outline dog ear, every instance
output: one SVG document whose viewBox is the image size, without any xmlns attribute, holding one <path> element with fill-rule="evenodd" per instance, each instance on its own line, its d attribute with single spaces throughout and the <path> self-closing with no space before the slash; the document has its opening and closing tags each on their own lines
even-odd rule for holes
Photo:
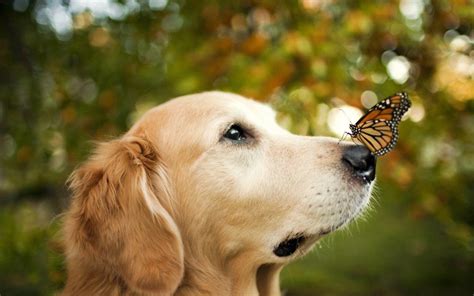
<svg viewBox="0 0 474 296">
<path fill-rule="evenodd" d="M 73 193 L 73 199 L 64 229 L 68 258 L 76 270 L 79 265 L 85 272 L 94 273 L 103 272 L 110 278 L 125 284 L 126 288 L 139 293 L 155 293 L 161 295 L 170 295 L 176 290 L 182 278 L 184 270 L 182 241 L 177 227 L 169 213 L 171 206 L 170 191 L 165 168 L 153 146 L 145 139 L 131 136 L 99 145 L 94 155 L 71 175 L 69 183 Z"/>
</svg>

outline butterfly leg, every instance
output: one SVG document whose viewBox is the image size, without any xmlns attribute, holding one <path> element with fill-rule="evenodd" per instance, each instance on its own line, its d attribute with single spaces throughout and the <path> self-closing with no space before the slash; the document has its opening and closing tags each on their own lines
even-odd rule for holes
<svg viewBox="0 0 474 296">
<path fill-rule="evenodd" d="M 343 141 L 345 139 L 346 135 L 352 136 L 352 134 L 348 132 L 344 132 L 339 141 L 338 144 L 339 145 L 341 141 Z"/>
</svg>

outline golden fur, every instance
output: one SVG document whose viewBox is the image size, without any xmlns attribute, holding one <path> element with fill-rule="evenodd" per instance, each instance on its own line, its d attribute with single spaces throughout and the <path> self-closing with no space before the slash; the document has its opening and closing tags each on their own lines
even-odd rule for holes
<svg viewBox="0 0 474 296">
<path fill-rule="evenodd" d="M 266 106 L 239 96 L 220 92 L 210 92 L 175 99 L 149 111 L 122 138 L 99 145 L 92 156 L 71 175 L 69 183 L 73 194 L 71 204 L 65 216 L 64 232 L 68 277 L 63 295 L 279 295 L 279 274 L 284 265 L 307 252 L 321 236 L 352 220 L 367 205 L 371 187 L 354 179 L 347 167 L 341 163 L 342 148 L 350 144 L 337 144 L 337 140 L 318 137 L 305 137 L 293 135 L 279 127 L 274 120 L 274 113 Z M 299 251 L 288 257 L 276 257 L 273 250 L 282 240 L 300 232 L 307 238 Z M 235 145 L 221 137 L 229 125 L 238 122 L 251 131 L 252 135 L 245 145 Z"/>
</svg>

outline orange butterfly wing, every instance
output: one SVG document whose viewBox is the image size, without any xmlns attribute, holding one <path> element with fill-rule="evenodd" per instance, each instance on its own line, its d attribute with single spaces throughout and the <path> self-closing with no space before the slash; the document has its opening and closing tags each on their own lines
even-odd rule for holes
<svg viewBox="0 0 474 296">
<path fill-rule="evenodd" d="M 404 113 L 410 108 L 411 104 L 406 93 L 398 93 L 385 99 L 369 109 L 367 113 L 357 121 L 356 125 L 350 125 L 351 131 L 351 136 L 359 141 L 363 144 L 375 155 L 381 156 L 391 151 L 397 142 L 398 138 L 398 125 Z"/>
<path fill-rule="evenodd" d="M 372 120 L 365 122 L 360 131 L 354 136 L 363 144 L 374 154 L 379 156 L 383 155 L 391 150 L 395 145 L 397 141 L 398 137 L 396 129 L 395 130 L 387 123 L 390 121 L 380 121 L 376 122 Z"/>
</svg>

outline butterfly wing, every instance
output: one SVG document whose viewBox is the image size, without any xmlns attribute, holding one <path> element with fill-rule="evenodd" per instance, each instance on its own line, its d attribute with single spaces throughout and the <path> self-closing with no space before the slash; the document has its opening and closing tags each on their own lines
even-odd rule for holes
<svg viewBox="0 0 474 296">
<path fill-rule="evenodd" d="M 351 135 L 363 144 L 375 155 L 381 156 L 391 151 L 397 142 L 398 138 L 398 125 L 403 115 L 409 108 L 411 104 L 406 93 L 398 93 L 383 100 L 368 110 L 366 114 L 356 122 L 358 123 L 351 127 L 352 133 Z"/>
<path fill-rule="evenodd" d="M 366 114 L 358 120 L 355 125 L 359 127 L 359 126 L 368 121 L 377 119 L 382 120 L 393 121 L 398 123 L 403 115 L 409 108 L 411 104 L 406 93 L 397 93 L 394 95 L 386 98 L 378 103 L 368 110 Z"/>
<path fill-rule="evenodd" d="M 355 137 L 364 145 L 375 155 L 380 156 L 385 154 L 389 152 L 395 145 L 398 139 L 398 135 L 397 126 L 390 126 L 389 121 L 383 120 L 369 120 L 364 123 Z"/>
</svg>

